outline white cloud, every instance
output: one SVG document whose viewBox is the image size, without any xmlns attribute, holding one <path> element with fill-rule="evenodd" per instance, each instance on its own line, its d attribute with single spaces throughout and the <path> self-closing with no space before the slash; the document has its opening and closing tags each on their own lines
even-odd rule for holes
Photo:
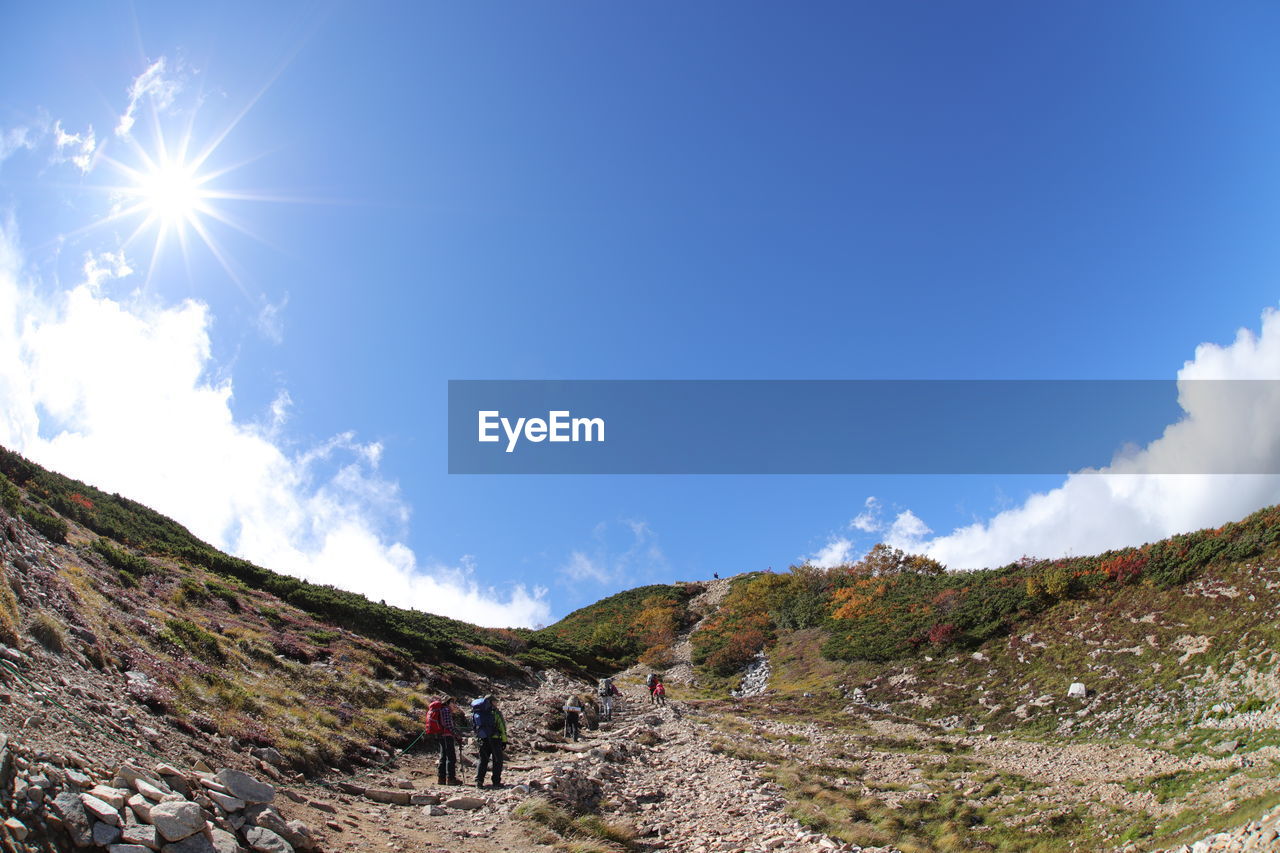
<svg viewBox="0 0 1280 853">
<path fill-rule="evenodd" d="M 283 343 L 284 335 L 284 327 L 282 314 L 288 303 L 287 293 L 278 303 L 267 302 L 260 311 L 256 320 L 257 328 L 266 340 L 278 345 Z"/>
<path fill-rule="evenodd" d="M 1074 473 L 1057 489 L 1031 496 L 1020 506 L 1001 512 L 986 522 L 971 525 L 916 545 L 954 569 L 1001 565 L 1025 555 L 1044 557 L 1091 553 L 1157 540 L 1175 533 L 1220 525 L 1240 518 L 1261 507 L 1280 502 L 1280 476 L 1271 473 L 1173 474 L 1166 472 L 1189 469 L 1234 472 L 1280 472 L 1280 394 L 1274 386 L 1242 388 L 1229 382 L 1195 382 L 1191 380 L 1280 379 L 1280 313 L 1270 308 L 1263 314 L 1260 334 L 1241 328 L 1231 345 L 1202 344 L 1178 373 L 1179 403 L 1185 414 L 1156 440 L 1095 473 Z"/>
<path fill-rule="evenodd" d="M 634 519 L 622 519 L 619 523 L 599 522 L 592 531 L 593 545 L 588 549 L 573 550 L 567 562 L 558 571 L 572 581 L 591 580 L 603 585 L 624 580 L 634 582 L 638 579 L 667 569 L 667 560 L 655 533 L 646 522 Z"/>
<path fill-rule="evenodd" d="M 43 134 L 43 130 L 35 129 L 25 126 L 16 126 L 0 132 L 0 163 L 20 150 L 33 150 L 38 138 Z"/>
<path fill-rule="evenodd" d="M 54 139 L 56 151 L 55 159 L 59 162 L 71 162 L 78 167 L 82 174 L 87 174 L 92 168 L 97 144 L 93 128 L 91 124 L 83 134 L 70 134 L 65 132 L 60 121 L 54 123 Z"/>
<path fill-rule="evenodd" d="M 114 253 L 110 252 L 103 252 L 98 254 L 86 253 L 86 260 L 82 267 L 82 271 L 84 275 L 84 284 L 92 291 L 97 292 L 106 280 L 124 278 L 132 274 L 133 270 L 129 265 L 122 249 Z"/>
<path fill-rule="evenodd" d="M 898 514 L 887 532 L 884 540 L 887 545 L 909 552 L 915 552 L 919 550 L 924 538 L 933 531 L 909 509 Z"/>
<path fill-rule="evenodd" d="M 880 531 L 883 527 L 880 517 L 881 508 L 878 499 L 870 495 L 864 502 L 864 511 L 850 521 L 850 527 L 867 533 L 874 533 Z"/>
<path fill-rule="evenodd" d="M 848 564 L 854 561 L 853 552 L 853 542 L 846 538 L 834 538 L 816 553 L 812 555 L 805 561 L 810 565 L 820 568 L 831 568 L 836 566 Z"/>
<path fill-rule="evenodd" d="M 592 580 L 601 584 L 608 583 L 612 578 L 612 573 L 605 567 L 599 564 L 582 551 L 573 551 L 568 562 L 561 569 L 562 573 L 574 581 Z"/>
<path fill-rule="evenodd" d="M 182 88 L 182 82 L 179 78 L 167 75 L 167 61 L 165 57 L 161 57 L 134 79 L 128 90 L 129 102 L 115 129 L 115 135 L 122 137 L 130 136 L 136 120 L 136 115 L 139 102 L 146 96 L 158 114 L 169 108 Z"/>
<path fill-rule="evenodd" d="M 209 331 L 212 319 L 206 305 L 193 300 L 166 306 L 133 297 L 122 302 L 102 294 L 102 282 L 131 272 L 122 253 L 88 257 L 81 285 L 48 298 L 19 278 L 22 262 L 11 218 L 0 233 L 0 400 L 0 442 L 51 468 L 134 498 L 179 520 L 210 543 L 265 566 L 395 603 L 487 625 L 531 625 L 548 620 L 545 590 L 519 586 L 500 592 L 476 582 L 472 566 L 419 565 L 412 551 L 397 539 L 410 514 L 395 484 L 378 474 L 381 446 L 343 433 L 316 447 L 294 450 L 279 436 L 290 406 L 287 391 L 278 392 L 263 425 L 237 421 L 231 410 L 232 381 L 213 378 Z"/>
</svg>

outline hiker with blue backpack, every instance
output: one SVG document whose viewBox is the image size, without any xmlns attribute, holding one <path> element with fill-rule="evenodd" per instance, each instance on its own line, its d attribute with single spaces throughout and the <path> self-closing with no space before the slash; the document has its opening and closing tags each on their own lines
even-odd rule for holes
<svg viewBox="0 0 1280 853">
<path fill-rule="evenodd" d="M 453 700 L 445 694 L 430 703 L 426 712 L 425 723 L 426 734 L 436 738 L 439 746 L 440 754 L 438 765 L 438 784 L 462 785 L 456 774 L 458 745 L 461 743 L 463 736 L 456 723 L 451 705 Z"/>
<path fill-rule="evenodd" d="M 492 759 L 492 788 L 502 788 L 501 779 L 507 735 L 505 719 L 493 696 L 487 695 L 471 702 L 474 733 L 479 749 L 479 757 L 476 781 L 476 788 L 483 788 L 486 772 Z"/>
</svg>

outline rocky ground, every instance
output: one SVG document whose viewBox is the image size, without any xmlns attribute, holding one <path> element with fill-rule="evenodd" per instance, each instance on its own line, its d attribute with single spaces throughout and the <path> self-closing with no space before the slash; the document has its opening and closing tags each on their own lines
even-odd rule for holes
<svg viewBox="0 0 1280 853">
<path fill-rule="evenodd" d="M 378 769 L 308 781 L 277 766 L 279 756 L 210 739 L 183 740 L 125 697 L 109 695 L 72 662 L 0 648 L 8 686 L 0 696 L 0 717 L 13 735 L 4 757 L 7 850 L 45 850 L 63 826 L 80 840 L 120 853 L 203 851 L 376 850 L 469 853 L 539 849 L 611 849 L 577 830 L 558 831 L 518 815 L 523 804 L 544 799 L 573 811 L 599 813 L 605 822 L 634 835 L 634 848 L 694 853 L 897 849 L 892 842 L 862 845 L 806 828 L 787 812 L 801 792 L 780 784 L 779 768 L 821 768 L 831 788 L 877 798 L 891 809 L 952 794 L 1007 814 L 1009 822 L 1040 820 L 1078 806 L 1102 816 L 1169 817 L 1186 802 L 1166 802 L 1133 781 L 1185 773 L 1223 772 L 1223 796 L 1239 800 L 1267 790 L 1272 778 L 1232 773 L 1243 763 L 1239 755 L 1184 755 L 1137 745 L 1049 744 L 1005 736 L 946 733 L 848 702 L 832 704 L 820 697 L 759 698 L 712 704 L 674 700 L 664 707 L 650 707 L 639 679 L 621 682 L 626 694 L 615 720 L 596 721 L 590 687 L 547 672 L 535 687 L 498 689 L 513 739 L 502 789 L 436 786 L 434 755 L 419 747 Z M 1275 849 L 1276 812 L 1178 851 Z M 591 724 L 577 744 L 560 737 L 558 708 L 575 693 L 586 701 Z M 168 802 L 177 813 L 166 837 L 147 811 Z M 1276 747 L 1249 754 L 1260 767 L 1280 761 Z M 475 749 L 464 748 L 462 778 L 473 778 Z"/>
<path fill-rule="evenodd" d="M 1273 710 L 1247 712 L 1248 726 L 1238 726 L 1202 750 L 1170 744 L 1071 742 L 944 728 L 892 716 L 859 695 L 763 695 L 713 702 L 689 700 L 696 685 L 686 633 L 675 646 L 673 664 L 663 671 L 674 696 L 666 707 L 649 706 L 641 666 L 618 675 L 626 696 L 614 721 L 597 721 L 591 686 L 545 671 L 534 684 L 492 684 L 508 717 L 513 740 L 502 789 L 436 786 L 434 757 L 420 745 L 398 758 L 370 747 L 361 773 L 330 772 L 305 779 L 277 754 L 175 719 L 149 701 L 143 673 L 95 665 L 73 642 L 57 653 L 35 642 L 0 652 L 0 807 L 0 847 L 10 852 L 69 848 L 72 841 L 118 853 L 205 853 L 376 850 L 470 853 L 548 849 L 585 853 L 622 848 L 706 853 L 847 850 L 975 849 L 954 843 L 912 848 L 903 814 L 926 815 L 931 822 L 983 819 L 977 830 L 1022 832 L 1015 850 L 1067 833 L 1081 850 L 1151 849 L 1100 840 L 1147 821 L 1156 830 L 1187 812 L 1209 818 L 1274 793 L 1280 748 L 1264 736 L 1274 728 Z M 1184 853 L 1280 849 L 1275 810 L 1233 829 L 1169 850 Z M 25 547 L 24 594 L 49 606 L 67 592 L 55 579 L 57 562 L 34 546 Z M 564 742 L 558 709 L 571 694 L 586 702 L 589 724 L 580 743 Z M 729 589 L 729 580 L 712 581 L 693 603 L 694 613 L 712 613 Z M 462 778 L 473 778 L 475 748 L 464 749 Z M 1091 836 L 1079 824 L 1086 820 L 1108 834 Z M 1237 731 L 1262 736 L 1242 746 Z M 563 815 L 599 815 L 569 824 Z"/>
</svg>

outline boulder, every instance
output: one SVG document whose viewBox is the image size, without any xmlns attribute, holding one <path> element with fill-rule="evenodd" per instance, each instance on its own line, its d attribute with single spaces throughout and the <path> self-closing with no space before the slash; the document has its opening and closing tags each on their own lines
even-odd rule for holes
<svg viewBox="0 0 1280 853">
<path fill-rule="evenodd" d="M 143 824 L 126 825 L 122 830 L 121 843 L 139 845 L 152 850 L 159 849 L 160 843 L 154 826 Z"/>
<path fill-rule="evenodd" d="M 107 824 L 118 827 L 122 825 L 122 819 L 116 808 L 100 799 L 89 794 L 81 794 L 80 799 L 85 811 L 94 818 Z"/>
<path fill-rule="evenodd" d="M 87 793 L 106 803 L 116 810 L 122 809 L 125 804 L 128 792 L 124 790 L 104 785 L 96 785 Z"/>
<path fill-rule="evenodd" d="M 64 771 L 68 783 L 81 788 L 87 788 L 93 786 L 93 780 L 86 774 L 75 769 L 69 768 Z"/>
<path fill-rule="evenodd" d="M 51 810 L 62 822 L 75 847 L 88 847 L 92 845 L 93 839 L 89 816 L 87 815 L 79 795 L 68 791 L 64 791 L 54 798 L 51 804 Z"/>
<path fill-rule="evenodd" d="M 167 784 L 160 780 L 158 774 L 131 763 L 124 763 L 117 772 L 117 778 L 124 783 L 119 787 L 135 786 L 138 780 L 145 780 L 152 785 L 163 788 L 167 788 Z"/>
<path fill-rule="evenodd" d="M 244 849 L 239 843 L 233 834 L 218 828 L 211 829 L 210 838 L 213 846 L 217 853 L 243 853 Z"/>
<path fill-rule="evenodd" d="M 296 850 L 306 851 L 310 853 L 319 849 L 318 842 L 307 825 L 300 820 L 290 820 L 286 825 L 290 833 L 284 836 Z"/>
<path fill-rule="evenodd" d="M 16 818 L 10 817 L 4 821 L 4 827 L 9 835 L 19 842 L 24 841 L 29 833 L 29 831 L 25 824 Z"/>
<path fill-rule="evenodd" d="M 1083 699 L 1087 697 L 1087 688 L 1082 682 L 1074 682 L 1070 684 L 1067 694 L 1068 698 L 1072 698 Z"/>
<path fill-rule="evenodd" d="M 251 755 L 256 758 L 278 767 L 285 763 L 282 755 L 273 747 L 264 747 L 251 749 Z"/>
<path fill-rule="evenodd" d="M 145 823 L 149 823 L 151 810 L 154 804 L 141 794 L 136 794 L 129 798 L 128 803 L 129 808 L 137 818 L 139 820 Z"/>
<path fill-rule="evenodd" d="M 217 849 L 208 834 L 201 832 L 172 843 L 165 844 L 161 853 L 217 853 Z"/>
<path fill-rule="evenodd" d="M 92 832 L 93 841 L 95 845 L 103 847 L 113 844 L 120 840 L 122 833 L 120 827 L 98 821 L 93 823 Z"/>
<path fill-rule="evenodd" d="M 153 802 L 160 802 L 166 794 L 171 792 L 167 790 L 167 784 L 163 788 L 145 779 L 139 778 L 133 784 L 138 793 L 147 799 Z"/>
<path fill-rule="evenodd" d="M 486 805 L 486 801 L 480 798 L 462 795 L 453 797 L 445 801 L 444 805 L 449 808 L 468 811 L 478 810 Z"/>
<path fill-rule="evenodd" d="M 386 804 L 408 805 L 411 803 L 412 791 L 397 789 L 371 789 L 364 790 L 364 797 L 373 801 Z"/>
<path fill-rule="evenodd" d="M 210 790 L 208 793 L 209 798 L 227 813 L 235 812 L 244 809 L 247 803 L 244 800 L 225 794 Z"/>
<path fill-rule="evenodd" d="M 230 795 L 249 803 L 269 803 L 273 801 L 275 796 L 275 789 L 272 785 L 259 781 L 245 772 L 225 768 L 218 771 L 214 778 L 225 787 Z"/>
<path fill-rule="evenodd" d="M 179 841 L 205 829 L 205 821 L 203 813 L 197 804 L 186 801 L 161 802 L 151 809 L 151 822 L 162 837 L 167 841 Z"/>
<path fill-rule="evenodd" d="M 248 829 L 244 834 L 246 842 L 252 850 L 258 853 L 294 853 L 292 846 L 282 837 L 268 829 L 256 826 Z"/>
</svg>

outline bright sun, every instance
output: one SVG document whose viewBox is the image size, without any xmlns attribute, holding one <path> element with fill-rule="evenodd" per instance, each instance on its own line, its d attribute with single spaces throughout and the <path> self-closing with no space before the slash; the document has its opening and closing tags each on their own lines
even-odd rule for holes
<svg viewBox="0 0 1280 853">
<path fill-rule="evenodd" d="M 138 224 L 122 244 L 123 249 L 153 234 L 152 261 L 148 269 L 148 283 L 170 234 L 176 236 L 190 268 L 188 237 L 192 231 L 234 280 L 243 287 L 231 261 L 211 232 L 210 225 L 214 221 L 254 237 L 251 231 L 234 219 L 220 202 L 235 200 L 278 200 L 256 193 L 215 188 L 214 181 L 239 166 L 209 169 L 206 162 L 231 130 L 235 123 L 218 135 L 196 155 L 188 155 L 192 143 L 190 129 L 174 143 L 167 141 L 157 119 L 151 149 L 146 148 L 130 135 L 128 141 L 134 155 L 132 165 L 105 155 L 103 159 L 125 179 L 119 185 L 104 187 L 115 197 L 111 213 L 91 227 L 123 220 L 136 220 Z"/>
<path fill-rule="evenodd" d="M 149 215 L 164 225 L 180 227 L 199 213 L 207 211 L 200 187 L 202 183 L 190 166 L 176 162 L 166 162 L 155 166 L 151 171 L 139 175 L 137 183 L 138 194 Z"/>
<path fill-rule="evenodd" d="M 125 147 L 118 158 L 99 151 L 98 157 L 119 175 L 119 183 L 97 187 L 110 195 L 109 213 L 81 230 L 127 222 L 135 226 L 119 245 L 122 250 L 140 243 L 150 244 L 151 258 L 147 273 L 148 285 L 170 236 L 176 237 L 190 275 L 193 259 L 190 251 L 201 244 L 244 291 L 245 285 L 215 232 L 231 229 L 258 241 L 263 239 L 227 209 L 243 202 L 298 202 L 304 200 L 286 195 L 222 186 L 225 177 L 258 158 L 254 156 L 236 163 L 213 165 L 224 142 L 270 85 L 274 75 L 224 127 L 197 142 L 192 134 L 199 102 L 182 111 L 170 103 L 177 86 L 170 86 L 151 73 L 164 70 L 163 59 L 149 68 L 147 86 L 138 88 L 142 77 L 135 80 L 131 102 L 115 133 Z M 140 127 L 146 143 L 135 134 L 134 113 L 142 94 L 150 95 L 150 134 Z M 186 112 L 186 127 L 175 128 L 162 120 L 163 113 L 174 116 Z"/>
</svg>

